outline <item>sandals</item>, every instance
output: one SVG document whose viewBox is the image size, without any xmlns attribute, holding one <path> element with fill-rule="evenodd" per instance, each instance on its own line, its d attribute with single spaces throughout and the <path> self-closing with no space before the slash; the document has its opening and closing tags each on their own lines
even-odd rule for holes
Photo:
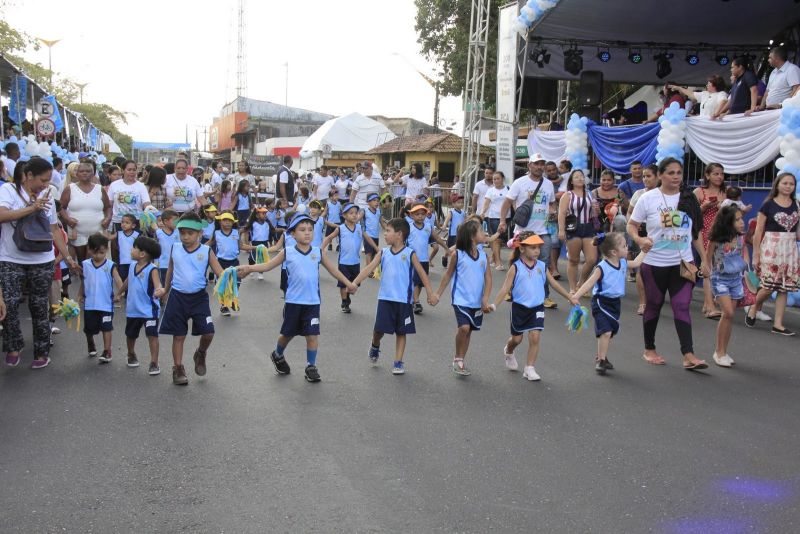
<svg viewBox="0 0 800 534">
<path fill-rule="evenodd" d="M 691 371 L 696 370 L 707 369 L 708 365 L 705 361 L 699 360 L 695 362 L 684 362 L 683 366 L 685 370 Z"/>
<path fill-rule="evenodd" d="M 645 354 L 643 354 L 642 357 L 643 360 L 652 365 L 666 365 L 665 361 L 662 357 L 657 355 L 652 357 L 649 357 Z"/>
<path fill-rule="evenodd" d="M 642 316 L 645 310 L 646 306 L 646 304 L 640 304 L 638 307 L 637 311 L 637 315 L 638 315 Z"/>
<path fill-rule="evenodd" d="M 714 320 L 718 320 L 722 316 L 722 312 L 717 310 L 713 310 L 715 311 L 708 311 L 704 312 L 704 316 L 708 319 Z"/>
</svg>

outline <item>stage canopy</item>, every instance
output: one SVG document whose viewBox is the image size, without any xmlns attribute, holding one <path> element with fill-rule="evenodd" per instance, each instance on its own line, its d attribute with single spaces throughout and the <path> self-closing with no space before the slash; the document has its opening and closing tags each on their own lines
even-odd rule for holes
<svg viewBox="0 0 800 534">
<path fill-rule="evenodd" d="M 768 49 L 770 39 L 776 38 L 785 30 L 800 23 L 800 3 L 796 0 L 670 0 L 636 0 L 599 2 L 595 0 L 561 0 L 534 25 L 529 33 L 529 53 L 539 45 L 550 54 L 550 62 L 540 67 L 528 58 L 526 65 L 526 76 L 571 80 L 580 78 L 564 70 L 564 50 L 574 47 L 582 51 L 583 69 L 602 71 L 606 81 L 652 84 L 669 80 L 681 84 L 704 85 L 709 75 L 719 74 L 728 80 L 730 65 L 720 66 L 715 57 L 726 54 L 730 59 L 744 52 L 759 56 Z M 672 73 L 664 78 L 657 77 L 654 56 L 666 51 L 674 55 L 670 61 Z M 643 57 L 639 64 L 632 63 L 627 56 L 637 50 Z M 687 64 L 686 56 L 696 52 L 699 60 L 696 65 Z M 608 62 L 602 62 L 596 55 L 607 50 L 611 56 Z"/>
</svg>

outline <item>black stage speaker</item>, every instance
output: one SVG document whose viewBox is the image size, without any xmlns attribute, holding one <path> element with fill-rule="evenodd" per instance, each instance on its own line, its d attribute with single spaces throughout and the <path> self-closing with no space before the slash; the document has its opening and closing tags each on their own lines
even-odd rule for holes
<svg viewBox="0 0 800 534">
<path fill-rule="evenodd" d="M 603 95 L 603 74 L 599 71 L 583 71 L 580 75 L 578 94 L 580 106 L 598 106 L 601 104 Z"/>
<path fill-rule="evenodd" d="M 557 80 L 530 77 L 526 77 L 524 81 L 521 106 L 523 109 L 540 110 L 549 110 L 553 111 L 557 109 Z"/>
<path fill-rule="evenodd" d="M 579 106 L 578 113 L 581 117 L 585 116 L 599 125 L 602 125 L 601 118 L 601 109 L 599 105 L 595 106 Z"/>
</svg>

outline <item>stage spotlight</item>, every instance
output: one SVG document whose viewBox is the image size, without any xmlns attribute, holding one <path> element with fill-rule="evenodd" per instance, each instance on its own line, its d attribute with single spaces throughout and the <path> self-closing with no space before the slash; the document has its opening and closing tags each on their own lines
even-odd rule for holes
<svg viewBox="0 0 800 534">
<path fill-rule="evenodd" d="M 670 60 L 673 56 L 673 54 L 668 52 L 663 52 L 653 57 L 657 65 L 656 74 L 658 78 L 662 79 L 670 75 L 672 71 L 671 66 Z"/>
<path fill-rule="evenodd" d="M 597 57 L 601 62 L 606 63 L 610 61 L 611 57 L 610 51 L 607 48 L 606 50 L 602 50 L 597 53 Z"/>
<path fill-rule="evenodd" d="M 696 51 L 692 53 L 687 53 L 685 59 L 688 64 L 694 66 L 698 64 L 699 62 L 699 57 Z"/>
<path fill-rule="evenodd" d="M 638 64 L 642 62 L 643 57 L 640 51 L 636 50 L 637 51 L 630 51 L 629 55 L 628 56 L 629 61 L 634 64 Z"/>
<path fill-rule="evenodd" d="M 582 57 L 583 51 L 574 47 L 564 51 L 564 70 L 569 73 L 575 75 L 579 74 L 583 68 L 583 61 Z"/>
<path fill-rule="evenodd" d="M 730 61 L 730 59 L 726 52 L 725 54 L 720 54 L 715 57 L 716 62 L 721 66 L 725 66 L 729 65 Z"/>
<path fill-rule="evenodd" d="M 543 68 L 545 64 L 549 64 L 551 57 L 550 53 L 544 48 L 539 45 L 532 50 L 529 55 L 530 59 L 537 64 L 539 68 Z"/>
</svg>

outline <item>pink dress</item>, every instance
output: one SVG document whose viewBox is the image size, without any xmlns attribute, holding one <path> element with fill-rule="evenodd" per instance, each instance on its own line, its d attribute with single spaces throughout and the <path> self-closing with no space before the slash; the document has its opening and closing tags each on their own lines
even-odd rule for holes
<svg viewBox="0 0 800 534">
<path fill-rule="evenodd" d="M 226 193 L 221 195 L 220 200 L 219 210 L 221 211 L 230 210 L 232 205 L 233 192 Z"/>
</svg>

